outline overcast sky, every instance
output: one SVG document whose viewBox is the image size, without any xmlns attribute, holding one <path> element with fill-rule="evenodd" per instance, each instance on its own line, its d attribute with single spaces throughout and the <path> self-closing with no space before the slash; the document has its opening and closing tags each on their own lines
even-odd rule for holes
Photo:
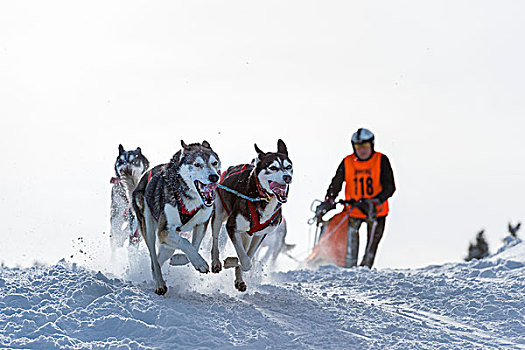
<svg viewBox="0 0 525 350">
<path fill-rule="evenodd" d="M 398 190 L 391 201 L 391 212 L 376 261 L 376 267 L 413 267 L 461 260 L 478 230 L 485 227 L 492 252 L 500 246 L 509 220 L 524 220 L 523 181 L 525 177 L 523 128 L 525 111 L 524 3 L 520 1 L 240 1 L 3 1 L 0 5 L 0 144 L 2 152 L 0 183 L 0 260 L 9 265 L 27 265 L 37 261 L 52 263 L 78 249 L 72 242 L 80 236 L 106 243 L 109 224 L 110 183 L 119 142 L 128 150 L 140 146 L 153 165 L 166 162 L 180 147 L 181 138 L 187 143 L 208 140 L 222 160 L 223 168 L 252 160 L 255 142 L 265 151 L 275 150 L 278 137 L 286 141 L 294 167 L 294 178 L 284 212 L 289 224 L 289 242 L 299 244 L 294 253 L 303 258 L 309 249 L 309 209 L 312 199 L 323 197 L 341 159 L 351 152 L 350 135 L 359 127 L 367 127 L 376 134 L 376 149 L 390 156 Z"/>
</svg>

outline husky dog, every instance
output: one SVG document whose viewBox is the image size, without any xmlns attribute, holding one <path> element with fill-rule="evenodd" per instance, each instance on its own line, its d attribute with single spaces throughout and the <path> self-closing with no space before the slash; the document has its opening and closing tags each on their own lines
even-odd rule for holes
<svg viewBox="0 0 525 350">
<path fill-rule="evenodd" d="M 219 180 L 220 162 L 218 155 L 214 152 L 207 141 L 187 145 L 181 140 L 182 149 L 173 156 L 169 163 L 157 166 L 143 175 L 132 194 L 132 203 L 135 214 L 138 220 L 140 229 L 150 254 L 152 272 L 156 283 L 155 294 L 164 295 L 167 291 L 167 286 L 162 276 L 161 267 L 172 256 L 175 249 L 181 249 L 185 255 L 180 254 L 173 256 L 173 265 L 185 264 L 187 258 L 195 268 L 202 273 L 209 273 L 209 267 L 207 263 L 198 252 L 212 212 L 216 188 Z M 192 242 L 180 235 L 193 229 Z M 156 244 L 157 238 L 159 242 L 157 255 Z"/>
<path fill-rule="evenodd" d="M 110 235 L 110 240 L 113 252 L 118 247 L 122 247 L 127 239 L 131 245 L 139 242 L 140 236 L 137 231 L 137 226 L 135 219 L 130 209 L 130 198 L 126 194 L 126 190 L 125 185 L 127 181 L 133 181 L 137 182 L 140 177 L 149 167 L 149 160 L 142 154 L 140 146 L 136 150 L 126 151 L 120 143 L 119 148 L 119 154 L 115 162 L 115 170 L 116 176 L 111 178 L 112 189 L 111 194 L 111 209 L 110 220 L 111 224 Z"/>
<path fill-rule="evenodd" d="M 218 238 L 222 223 L 226 220 L 226 230 L 236 250 L 237 257 L 230 257 L 224 260 L 224 268 L 235 267 L 235 286 L 239 291 L 246 292 L 246 284 L 242 278 L 242 271 L 249 271 L 252 266 L 252 259 L 265 236 L 274 231 L 281 221 L 281 205 L 286 202 L 293 173 L 292 163 L 288 156 L 287 147 L 283 141 L 279 139 L 277 152 L 263 152 L 255 145 L 257 157 L 253 163 L 231 167 L 222 175 L 220 185 L 217 191 L 221 199 L 215 201 L 212 219 L 212 272 L 217 273 L 223 268 L 219 259 Z"/>
<path fill-rule="evenodd" d="M 287 233 L 287 225 L 284 216 L 280 225 L 275 229 L 273 233 L 267 235 L 262 242 L 261 246 L 256 257 L 263 265 L 267 265 L 271 268 L 274 266 L 277 259 L 280 254 L 288 254 L 288 251 L 294 248 L 296 244 L 289 244 L 285 242 Z M 266 247 L 266 252 L 262 249 Z"/>
</svg>

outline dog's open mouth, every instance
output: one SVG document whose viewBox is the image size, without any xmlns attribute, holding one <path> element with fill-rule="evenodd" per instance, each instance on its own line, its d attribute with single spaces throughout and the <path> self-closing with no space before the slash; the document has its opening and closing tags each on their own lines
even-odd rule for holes
<svg viewBox="0 0 525 350">
<path fill-rule="evenodd" d="M 218 184 L 216 183 L 211 183 L 206 185 L 197 180 L 194 182 L 198 192 L 202 199 L 205 206 L 209 207 L 212 205 L 215 198 L 215 194 L 214 190 L 217 188 Z"/>
<path fill-rule="evenodd" d="M 284 203 L 287 201 L 288 192 L 289 188 L 288 184 L 283 184 L 273 181 L 269 181 L 269 185 L 270 189 L 276 196 L 279 202 Z"/>
</svg>

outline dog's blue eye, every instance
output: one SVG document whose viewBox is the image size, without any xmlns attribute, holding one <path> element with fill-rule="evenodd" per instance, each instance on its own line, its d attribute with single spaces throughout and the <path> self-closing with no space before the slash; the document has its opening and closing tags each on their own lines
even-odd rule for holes
<svg viewBox="0 0 525 350">
<path fill-rule="evenodd" d="M 288 166 L 284 169 L 288 170 L 292 169 L 292 166 Z"/>
</svg>

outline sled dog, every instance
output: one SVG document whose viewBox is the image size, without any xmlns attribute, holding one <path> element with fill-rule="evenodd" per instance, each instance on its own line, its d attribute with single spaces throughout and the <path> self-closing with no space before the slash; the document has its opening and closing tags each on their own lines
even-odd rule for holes
<svg viewBox="0 0 525 350">
<path fill-rule="evenodd" d="M 243 164 L 229 168 L 222 176 L 219 187 L 217 191 L 220 198 L 215 201 L 212 219 L 212 272 L 217 273 L 221 271 L 222 267 L 219 257 L 218 238 L 222 223 L 226 221 L 226 230 L 238 256 L 224 259 L 224 268 L 235 267 L 235 288 L 240 291 L 246 291 L 246 285 L 242 277 L 242 272 L 250 270 L 252 266 L 252 259 L 265 236 L 274 231 L 281 221 L 281 205 L 287 201 L 289 189 L 293 173 L 292 163 L 288 156 L 287 147 L 283 141 L 279 140 L 277 146 L 277 152 L 262 152 L 255 143 L 257 157 L 252 164 Z"/>
<path fill-rule="evenodd" d="M 291 244 L 285 243 L 286 239 L 287 231 L 287 226 L 286 221 L 284 217 L 282 217 L 282 221 L 280 225 L 278 225 L 274 231 L 266 236 L 262 242 L 256 258 L 259 261 L 264 265 L 266 265 L 271 268 L 274 267 L 277 259 L 280 254 L 288 254 L 288 251 L 294 248 L 296 244 Z M 266 250 L 262 249 L 266 247 Z"/>
<path fill-rule="evenodd" d="M 206 231 L 207 225 L 212 214 L 215 191 L 219 180 L 220 160 L 207 141 L 187 145 L 181 140 L 182 149 L 173 156 L 169 163 L 157 166 L 143 175 L 140 180 L 132 195 L 132 203 L 135 214 L 138 220 L 140 229 L 150 254 L 152 273 L 156 284 L 155 293 L 163 296 L 167 291 L 167 287 L 162 275 L 161 267 L 171 256 L 173 265 L 185 264 L 189 261 L 200 273 L 209 273 L 209 267 L 198 251 Z M 193 231 L 191 243 L 180 234 Z M 184 254 L 179 254 L 172 256 L 175 249 L 180 249 Z M 158 256 L 156 244 L 158 239 Z"/>
<path fill-rule="evenodd" d="M 135 218 L 131 211 L 130 198 L 127 194 L 125 186 L 126 182 L 137 182 L 140 177 L 149 167 L 149 160 L 143 155 L 140 147 L 134 150 L 126 151 L 120 143 L 119 148 L 119 154 L 115 162 L 115 172 L 116 176 L 111 178 L 112 190 L 111 189 L 110 234 L 110 241 L 113 252 L 117 248 L 123 246 L 127 240 L 131 244 L 135 244 L 139 242 L 140 236 Z"/>
</svg>

